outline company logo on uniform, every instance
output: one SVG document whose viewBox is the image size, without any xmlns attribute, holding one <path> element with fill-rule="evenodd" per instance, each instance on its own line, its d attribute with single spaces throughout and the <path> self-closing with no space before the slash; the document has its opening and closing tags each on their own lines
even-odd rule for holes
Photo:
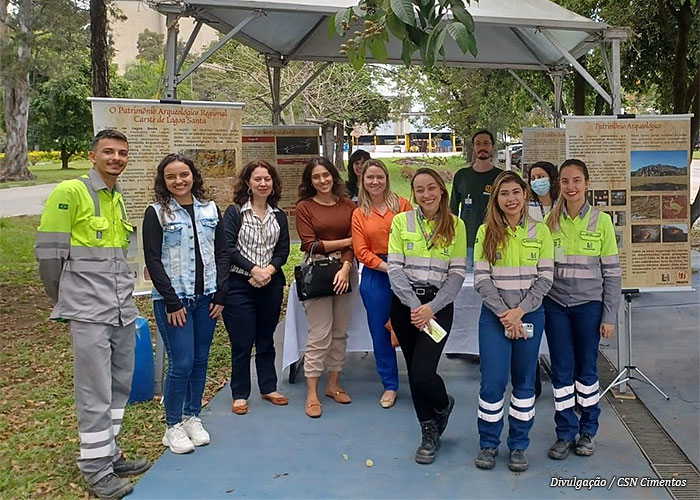
<svg viewBox="0 0 700 500">
<path fill-rule="evenodd" d="M 407 249 L 409 250 L 413 250 L 413 243 L 407 243 Z"/>
<path fill-rule="evenodd" d="M 68 204 L 63 203 L 59 203 L 58 205 L 58 209 L 61 210 L 68 210 L 69 206 Z"/>
<path fill-rule="evenodd" d="M 484 190 L 483 194 L 488 196 L 491 194 L 492 190 L 492 185 L 486 185 L 484 189 Z"/>
</svg>

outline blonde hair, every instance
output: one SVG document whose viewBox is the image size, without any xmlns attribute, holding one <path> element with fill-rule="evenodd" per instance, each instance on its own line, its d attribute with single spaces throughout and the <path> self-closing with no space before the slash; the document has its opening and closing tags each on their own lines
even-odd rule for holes
<svg viewBox="0 0 700 500">
<path fill-rule="evenodd" d="M 553 204 L 552 210 L 548 216 L 546 223 L 552 233 L 560 230 L 560 220 L 564 210 L 565 204 L 565 200 L 563 196 L 563 189 L 561 189 L 558 199 Z M 589 173 L 586 164 L 581 160 L 572 158 L 564 161 L 559 169 L 559 178 L 561 178 L 561 173 L 565 167 L 575 167 L 583 174 L 586 181 L 589 181 Z"/>
<path fill-rule="evenodd" d="M 414 189 L 414 182 L 417 176 L 424 174 L 431 176 L 437 183 L 441 191 L 441 199 L 435 217 L 436 224 L 434 233 L 429 243 L 436 247 L 448 247 L 453 241 L 455 237 L 454 218 L 449 208 L 449 195 L 444 181 L 440 175 L 434 170 L 430 168 L 419 168 L 412 177 L 411 182 L 411 187 L 413 200 L 420 206 L 417 202 Z"/>
<path fill-rule="evenodd" d="M 379 168 L 384 172 L 386 179 L 386 184 L 383 196 L 387 207 L 395 214 L 399 212 L 399 198 L 390 188 L 390 181 L 388 169 L 382 161 L 377 159 L 369 159 L 364 163 L 359 183 L 358 202 L 358 206 L 364 215 L 368 217 L 371 215 L 372 207 L 371 198 L 364 185 L 364 177 L 365 173 L 369 167 L 375 167 Z"/>
<path fill-rule="evenodd" d="M 498 249 L 504 247 L 507 241 L 507 231 L 506 222 L 504 221 L 505 215 L 498 203 L 498 194 L 503 184 L 510 182 L 516 183 L 524 190 L 524 200 L 529 199 L 529 188 L 526 182 L 517 174 L 513 171 L 505 171 L 498 175 L 494 182 L 487 208 L 485 222 L 486 228 L 483 246 L 483 253 L 486 258 L 492 265 L 496 263 L 497 257 Z M 528 211 L 527 203 L 523 203 L 520 214 L 520 218 L 526 217 L 530 219 L 527 215 Z M 528 222 L 534 224 L 533 219 Z"/>
</svg>

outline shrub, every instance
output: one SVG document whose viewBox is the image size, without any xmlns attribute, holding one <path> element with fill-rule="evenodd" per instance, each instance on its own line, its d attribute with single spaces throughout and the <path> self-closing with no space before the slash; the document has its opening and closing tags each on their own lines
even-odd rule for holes
<svg viewBox="0 0 700 500">
<path fill-rule="evenodd" d="M 415 169 L 407 165 L 402 167 L 400 172 L 400 176 L 405 179 L 410 180 L 412 179 L 414 174 L 415 174 L 416 169 Z"/>
</svg>

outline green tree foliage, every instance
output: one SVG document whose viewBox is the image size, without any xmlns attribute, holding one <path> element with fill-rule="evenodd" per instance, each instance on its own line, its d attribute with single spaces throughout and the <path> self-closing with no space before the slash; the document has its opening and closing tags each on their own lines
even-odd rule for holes
<svg viewBox="0 0 700 500">
<path fill-rule="evenodd" d="M 471 0 L 360 0 L 357 6 L 345 8 L 329 18 L 328 31 L 330 37 L 352 35 L 341 47 L 340 54 L 348 56 L 350 64 L 357 70 L 364 64 L 368 51 L 378 62 L 387 62 L 387 47 L 390 33 L 402 43 L 402 59 L 407 66 L 411 65 L 413 55 L 418 50 L 424 66 L 430 70 L 444 55 L 444 41 L 449 34 L 463 53 L 477 54 L 473 20 L 466 8 Z"/>
<path fill-rule="evenodd" d="M 39 88 L 30 110 L 30 126 L 29 135 L 33 139 L 32 143 L 46 150 L 59 150 L 61 154 L 62 168 L 67 169 L 70 158 L 77 152 L 87 150 L 92 136 L 92 116 L 90 103 L 87 99 L 91 94 L 91 82 L 89 62 L 86 60 L 83 66 L 74 71 L 67 71 L 62 74 L 43 83 Z"/>
<path fill-rule="evenodd" d="M 163 55 L 164 43 L 164 34 L 153 32 L 146 28 L 143 32 L 139 33 L 137 42 L 138 58 L 150 62 L 157 62 L 159 58 Z"/>
</svg>

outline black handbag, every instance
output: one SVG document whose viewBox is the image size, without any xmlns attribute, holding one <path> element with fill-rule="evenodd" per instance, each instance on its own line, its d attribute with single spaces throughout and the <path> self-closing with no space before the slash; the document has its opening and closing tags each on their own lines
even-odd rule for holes
<svg viewBox="0 0 700 500">
<path fill-rule="evenodd" d="M 339 259 L 332 257 L 328 257 L 317 259 L 313 259 L 314 251 L 318 243 L 314 241 L 309 253 L 309 258 L 302 262 L 301 265 L 294 267 L 297 294 L 300 301 L 318 297 L 336 295 L 334 290 L 333 281 L 338 271 L 342 268 L 343 264 Z M 352 292 L 350 284 L 344 293 Z"/>
</svg>

